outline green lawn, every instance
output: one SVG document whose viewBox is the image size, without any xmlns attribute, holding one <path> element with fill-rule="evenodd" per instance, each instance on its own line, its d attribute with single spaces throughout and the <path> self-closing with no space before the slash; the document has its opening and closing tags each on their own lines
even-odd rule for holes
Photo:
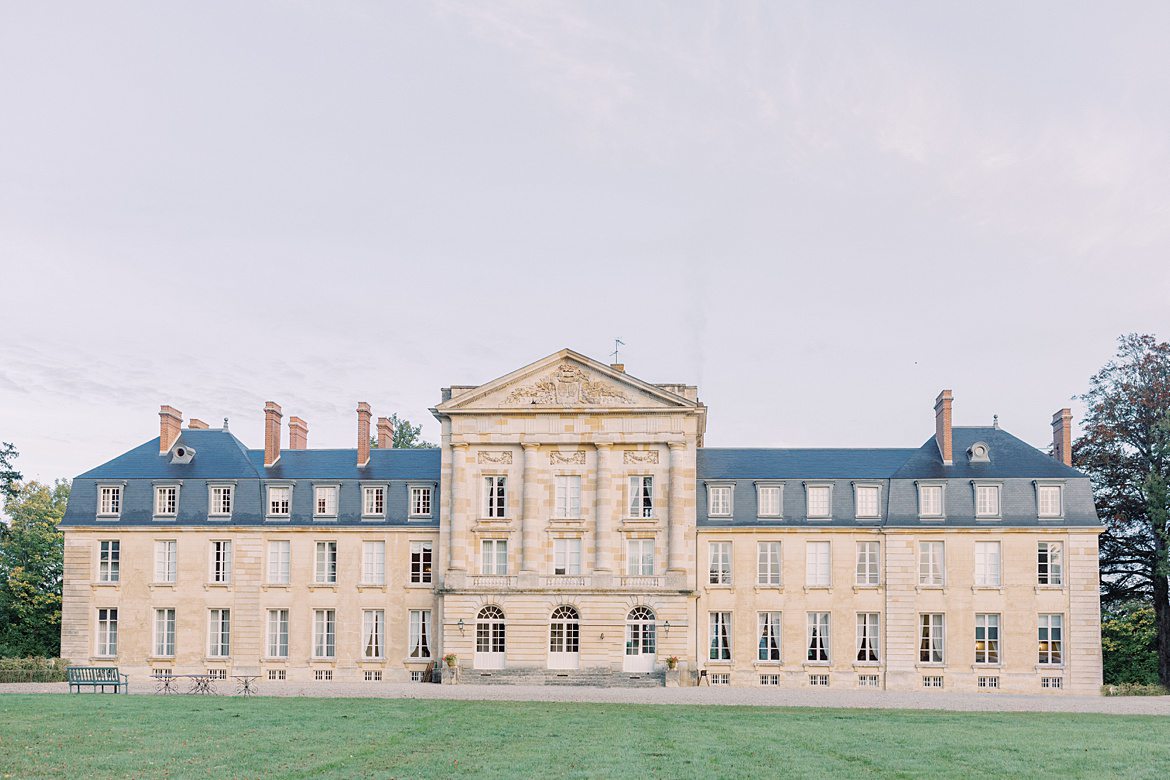
<svg viewBox="0 0 1170 780">
<path fill-rule="evenodd" d="M 904 776 L 1135 777 L 1166 778 L 1170 768 L 1170 718 L 1146 716 L 956 713 L 880 710 L 832 710 L 588 704 L 289 698 L 213 698 L 94 695 L 0 695 L 0 777 L 62 777 L 320 777 L 597 777 L 604 776 L 679 777 L 900 775 Z"/>
</svg>

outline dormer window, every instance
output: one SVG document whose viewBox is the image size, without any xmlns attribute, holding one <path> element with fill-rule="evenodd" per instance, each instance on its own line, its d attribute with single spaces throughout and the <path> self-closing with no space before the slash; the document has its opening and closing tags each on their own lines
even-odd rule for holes
<svg viewBox="0 0 1170 780">
<path fill-rule="evenodd" d="M 944 484 L 918 484 L 919 506 L 919 519 L 941 519 L 944 515 Z"/>
<path fill-rule="evenodd" d="M 831 504 L 832 486 L 828 484 L 806 485 L 807 513 L 808 519 L 831 519 Z"/>
<path fill-rule="evenodd" d="M 209 515 L 213 517 L 230 517 L 232 513 L 233 499 L 233 486 L 229 485 L 213 485 L 209 487 Z"/>
<path fill-rule="evenodd" d="M 379 485 L 377 486 L 367 486 L 363 487 L 363 517 L 372 518 L 378 517 L 379 518 L 385 516 L 385 486 Z"/>
<path fill-rule="evenodd" d="M 969 462 L 974 463 L 990 463 L 989 448 L 987 444 L 983 442 L 975 442 L 967 451 Z"/>
<path fill-rule="evenodd" d="M 98 505 L 98 515 L 101 517 L 112 518 L 119 518 L 122 504 L 122 486 L 118 485 L 107 485 L 103 486 L 99 486 L 98 491 L 99 500 Z"/>
<path fill-rule="evenodd" d="M 708 499 L 708 517 L 731 517 L 733 502 L 733 486 L 727 484 L 707 485 Z"/>
<path fill-rule="evenodd" d="M 1063 516 L 1063 486 L 1058 484 L 1046 484 L 1038 483 L 1036 487 L 1037 494 L 1038 514 L 1039 518 L 1059 518 Z"/>
<path fill-rule="evenodd" d="M 869 485 L 859 484 L 854 486 L 855 496 L 855 516 L 859 520 L 880 518 L 880 485 Z"/>
<path fill-rule="evenodd" d="M 338 498 L 338 487 L 334 485 L 321 486 L 319 485 L 314 487 L 314 516 L 318 518 L 326 517 L 333 518 L 337 516 Z"/>
<path fill-rule="evenodd" d="M 779 483 L 774 484 L 764 483 L 757 483 L 757 516 L 761 518 L 780 518 L 782 514 L 782 495 L 783 485 Z"/>
<path fill-rule="evenodd" d="M 290 515 L 291 495 L 292 487 L 287 485 L 282 486 L 270 486 L 268 489 L 268 517 L 287 517 Z"/>
<path fill-rule="evenodd" d="M 175 485 L 155 486 L 155 500 L 154 515 L 157 517 L 173 517 L 177 515 L 177 510 L 179 487 Z"/>
<path fill-rule="evenodd" d="M 978 519 L 997 519 L 1001 518 L 1000 493 L 1000 484 L 980 484 L 976 483 L 974 487 L 975 491 L 975 514 Z"/>
</svg>

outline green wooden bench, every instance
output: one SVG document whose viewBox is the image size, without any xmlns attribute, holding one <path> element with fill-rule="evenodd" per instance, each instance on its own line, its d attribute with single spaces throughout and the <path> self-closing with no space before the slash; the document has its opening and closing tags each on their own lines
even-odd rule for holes
<svg viewBox="0 0 1170 780">
<path fill-rule="evenodd" d="M 128 675 L 120 674 L 117 667 L 91 667 L 71 666 L 66 669 L 70 692 L 80 692 L 82 686 L 92 687 L 96 693 L 99 686 L 102 692 L 106 692 L 107 687 L 112 687 L 114 692 L 128 693 Z"/>
</svg>

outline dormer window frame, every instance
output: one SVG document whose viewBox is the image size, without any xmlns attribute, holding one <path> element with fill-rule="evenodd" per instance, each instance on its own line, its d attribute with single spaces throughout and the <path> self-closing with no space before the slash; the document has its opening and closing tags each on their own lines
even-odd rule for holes
<svg viewBox="0 0 1170 780">
<path fill-rule="evenodd" d="M 359 485 L 359 495 L 361 503 L 361 520 L 365 522 L 384 522 L 388 517 L 388 507 L 390 495 L 390 488 L 389 483 L 382 481 L 361 481 Z M 376 503 L 371 512 L 367 511 L 368 507 L 367 495 L 370 491 L 374 491 L 381 490 L 381 512 L 377 511 Z"/>
<path fill-rule="evenodd" d="M 114 521 L 119 520 L 123 509 L 127 485 L 127 481 L 104 481 L 96 483 L 96 518 L 100 521 Z M 112 498 L 110 504 L 111 508 L 103 512 L 104 494 L 105 490 L 110 490 Z"/>
<path fill-rule="evenodd" d="M 826 523 L 833 521 L 833 504 L 834 482 L 830 480 L 807 480 L 802 482 L 805 492 L 805 516 L 808 522 Z M 811 511 L 811 501 L 812 489 L 826 488 L 828 492 L 827 507 L 827 513 L 823 515 L 813 515 Z"/>
<path fill-rule="evenodd" d="M 948 480 L 915 480 L 918 519 L 922 522 L 945 522 L 947 515 L 946 507 L 947 507 L 946 499 Z M 940 488 L 939 501 L 939 513 L 923 513 L 923 506 L 922 489 L 929 488 Z"/>
<path fill-rule="evenodd" d="M 785 481 L 781 480 L 756 480 L 754 484 L 756 491 L 756 495 L 757 519 L 776 520 L 782 520 L 784 516 L 784 495 Z M 777 492 L 777 511 L 774 513 L 766 513 L 762 511 L 763 503 L 761 499 L 763 489 L 775 489 Z"/>
<path fill-rule="evenodd" d="M 207 486 L 208 492 L 208 518 L 212 520 L 227 520 L 232 517 L 235 507 L 235 490 L 237 482 L 233 481 L 220 481 L 208 482 Z M 216 490 L 226 490 L 228 498 L 228 511 L 224 513 L 220 507 L 222 503 L 217 503 Z"/>
<path fill-rule="evenodd" d="M 882 496 L 883 482 L 879 480 L 856 480 L 851 482 L 853 490 L 855 520 L 860 523 L 872 523 L 879 522 L 883 519 L 882 504 Z M 860 510 L 860 503 L 858 499 L 861 489 L 873 489 L 877 490 L 876 509 L 873 515 L 861 515 Z"/>
<path fill-rule="evenodd" d="M 265 484 L 264 504 L 265 518 L 268 521 L 279 522 L 287 522 L 291 520 L 295 489 L 295 483 L 290 481 L 283 481 L 279 482 L 269 482 Z M 284 513 L 273 513 L 272 508 L 273 504 L 272 489 L 288 489 L 288 512 Z"/>
<path fill-rule="evenodd" d="M 976 522 L 998 522 L 1003 520 L 1003 480 L 997 480 L 971 479 L 974 516 Z M 996 513 L 981 513 L 979 505 L 980 501 L 980 489 L 994 488 L 996 492 Z"/>
<path fill-rule="evenodd" d="M 435 511 L 435 499 L 437 492 L 437 483 L 433 482 L 407 482 L 408 513 L 407 518 L 412 521 L 424 521 L 433 519 Z M 430 492 L 427 501 L 427 507 L 428 511 L 424 513 L 416 512 L 415 490 L 426 490 Z"/>
<path fill-rule="evenodd" d="M 735 480 L 713 480 L 704 482 L 707 500 L 707 518 L 712 519 L 719 519 L 730 520 L 734 515 Z M 717 512 L 713 509 L 712 496 L 716 490 L 721 491 L 726 490 L 726 510 Z"/>
<path fill-rule="evenodd" d="M 315 481 L 312 483 L 313 495 L 312 516 L 314 521 L 319 522 L 335 521 L 338 519 L 341 494 L 341 486 L 339 482 L 332 481 L 320 482 Z M 318 490 L 332 490 L 332 506 L 328 506 L 328 498 L 324 512 L 320 512 L 321 500 Z"/>
<path fill-rule="evenodd" d="M 157 520 L 168 521 L 177 519 L 182 484 L 181 480 L 152 481 L 153 503 L 152 519 Z M 160 511 L 160 502 L 163 497 L 163 491 L 174 490 L 173 511 Z"/>
<path fill-rule="evenodd" d="M 1059 520 L 1064 519 L 1066 510 L 1065 503 L 1065 480 L 1046 479 L 1033 480 L 1038 520 Z M 1058 508 L 1055 514 L 1044 512 L 1041 500 L 1041 489 L 1056 489 L 1058 496 Z"/>
</svg>

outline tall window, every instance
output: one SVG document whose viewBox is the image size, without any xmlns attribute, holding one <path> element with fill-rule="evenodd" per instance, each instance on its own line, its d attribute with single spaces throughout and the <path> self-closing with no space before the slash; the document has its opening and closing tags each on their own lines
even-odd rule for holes
<svg viewBox="0 0 1170 780">
<path fill-rule="evenodd" d="M 335 656 L 335 635 L 336 625 L 335 610 L 329 609 L 318 609 L 314 611 L 313 626 L 313 658 L 331 658 Z"/>
<path fill-rule="evenodd" d="M 822 519 L 831 517 L 831 487 L 827 485 L 807 486 L 807 518 L 817 518 Z"/>
<path fill-rule="evenodd" d="M 508 550 L 507 540 L 501 539 L 483 539 L 481 546 L 481 570 L 483 575 L 506 575 L 508 571 Z"/>
<path fill-rule="evenodd" d="M 880 495 L 880 487 L 873 485 L 860 485 L 855 487 L 856 513 L 856 518 L 878 518 L 880 515 L 879 503 Z"/>
<path fill-rule="evenodd" d="M 653 476 L 630 476 L 628 489 L 629 497 L 629 516 L 648 518 L 654 516 Z"/>
<path fill-rule="evenodd" d="M 550 637 L 549 652 L 554 653 L 579 653 L 580 647 L 580 625 L 579 614 L 573 606 L 563 605 L 553 611 L 550 622 Z"/>
<path fill-rule="evenodd" d="M 879 541 L 866 541 L 857 543 L 856 553 L 857 555 L 855 577 L 855 583 L 860 586 L 876 586 L 880 584 L 880 566 L 879 562 L 880 552 Z"/>
<path fill-rule="evenodd" d="M 316 486 L 314 490 L 315 495 L 314 510 L 314 515 L 320 517 L 334 517 L 337 515 L 338 497 L 338 490 L 337 486 Z"/>
<path fill-rule="evenodd" d="M 105 583 L 116 583 L 120 581 L 120 542 L 116 540 L 101 540 L 99 544 L 99 556 L 98 581 Z"/>
<path fill-rule="evenodd" d="M 284 540 L 278 540 L 268 542 L 268 560 L 267 583 L 272 584 L 290 584 L 290 541 Z"/>
<path fill-rule="evenodd" d="M 320 541 L 316 543 L 315 570 L 314 582 L 318 584 L 337 584 L 337 541 Z"/>
<path fill-rule="evenodd" d="M 1060 485 L 1037 485 L 1038 515 L 1042 518 L 1048 518 L 1061 517 L 1063 513 L 1062 509 L 1062 489 Z"/>
<path fill-rule="evenodd" d="M 383 657 L 385 650 L 384 644 L 385 634 L 384 610 L 364 610 L 362 625 L 363 636 L 362 643 L 362 657 L 368 659 L 379 659 Z"/>
<path fill-rule="evenodd" d="M 411 610 L 409 616 L 409 653 L 411 658 L 430 658 L 431 614 L 431 610 Z"/>
<path fill-rule="evenodd" d="M 292 488 L 289 486 L 270 486 L 268 489 L 268 516 L 286 517 L 290 515 L 291 495 Z"/>
<path fill-rule="evenodd" d="M 944 663 L 944 615 L 940 613 L 925 613 L 920 615 L 920 643 L 919 662 L 924 663 Z"/>
<path fill-rule="evenodd" d="M 581 538 L 555 538 L 554 543 L 554 575 L 579 575 L 581 571 Z"/>
<path fill-rule="evenodd" d="M 178 495 L 178 486 L 158 486 L 155 490 L 155 503 L 154 516 L 175 516 L 177 513 Z"/>
<path fill-rule="evenodd" d="M 626 628 L 626 655 L 654 655 L 656 651 L 656 618 L 654 612 L 647 607 L 639 606 L 631 610 L 627 615 Z"/>
<path fill-rule="evenodd" d="M 919 542 L 919 584 L 929 586 L 943 586 L 945 582 L 945 552 L 944 543 L 940 541 Z"/>
<path fill-rule="evenodd" d="M 708 515 L 715 517 L 730 517 L 732 514 L 732 486 L 722 485 L 720 486 L 708 486 L 708 493 L 709 502 L 708 511 Z"/>
<path fill-rule="evenodd" d="M 507 516 L 507 478 L 503 476 L 485 476 L 484 481 L 484 516 L 488 518 L 503 518 Z"/>
<path fill-rule="evenodd" d="M 483 653 L 505 653 L 506 642 L 505 619 L 503 611 L 495 605 L 489 605 L 482 608 L 477 617 L 476 634 L 476 652 Z"/>
<path fill-rule="evenodd" d="M 176 610 L 172 608 L 154 609 L 154 645 L 153 654 L 157 657 L 173 657 L 175 653 L 175 638 Z"/>
<path fill-rule="evenodd" d="M 232 514 L 233 498 L 233 488 L 229 485 L 213 486 L 210 489 L 210 501 L 209 514 L 213 516 L 229 516 Z"/>
<path fill-rule="evenodd" d="M 1059 542 L 1038 542 L 1037 567 L 1038 585 L 1058 586 L 1063 584 L 1063 545 Z"/>
<path fill-rule="evenodd" d="M 628 576 L 649 576 L 654 574 L 654 555 L 655 539 L 638 538 L 628 540 L 627 551 L 628 551 L 627 568 Z"/>
<path fill-rule="evenodd" d="M 1000 514 L 1000 489 L 998 485 L 976 485 L 976 517 L 998 517 Z"/>
<path fill-rule="evenodd" d="M 232 575 L 232 544 L 230 540 L 216 540 L 211 542 L 211 582 L 217 584 L 230 584 Z"/>
<path fill-rule="evenodd" d="M 289 619 L 289 609 L 272 609 L 267 611 L 266 656 L 270 658 L 288 658 Z"/>
<path fill-rule="evenodd" d="M 555 479 L 555 518 L 581 518 L 581 477 L 576 475 L 557 475 Z"/>
<path fill-rule="evenodd" d="M 119 486 L 104 486 L 99 489 L 99 515 L 106 516 L 116 516 L 120 515 L 122 488 Z"/>
<path fill-rule="evenodd" d="M 382 517 L 385 513 L 385 486 L 365 486 L 363 489 L 363 516 L 368 517 Z"/>
<path fill-rule="evenodd" d="M 430 583 L 432 579 L 432 556 L 433 544 L 429 541 L 416 541 L 410 543 L 410 583 Z"/>
<path fill-rule="evenodd" d="M 1001 547 L 1000 542 L 975 542 L 975 585 L 983 587 L 997 587 L 1001 585 Z"/>
<path fill-rule="evenodd" d="M 710 612 L 709 617 L 710 638 L 709 647 L 709 660 L 731 660 L 731 647 L 730 643 L 731 631 L 731 612 Z"/>
<path fill-rule="evenodd" d="M 941 517 L 943 514 L 943 491 L 944 489 L 942 485 L 920 485 L 918 489 L 919 493 L 919 513 L 920 517 Z"/>
<path fill-rule="evenodd" d="M 806 585 L 813 587 L 827 587 L 831 585 L 831 552 L 830 541 L 816 541 L 814 542 L 806 542 Z"/>
<path fill-rule="evenodd" d="M 758 576 L 757 583 L 761 585 L 768 585 L 779 586 L 781 582 L 781 543 L 776 541 L 758 543 Z"/>
<path fill-rule="evenodd" d="M 860 662 L 879 662 L 879 632 L 880 614 L 875 612 L 857 613 L 856 660 Z"/>
<path fill-rule="evenodd" d="M 431 508 L 432 496 L 432 488 L 428 486 L 412 486 L 410 491 L 411 495 L 411 504 L 410 515 L 416 517 L 429 517 L 432 512 Z"/>
<path fill-rule="evenodd" d="M 815 663 L 829 662 L 830 658 L 829 652 L 830 648 L 830 612 L 809 612 L 807 616 L 807 660 Z"/>
<path fill-rule="evenodd" d="M 719 584 L 730 585 L 732 581 L 731 562 L 731 542 L 711 542 L 709 546 L 709 584 Z"/>
<path fill-rule="evenodd" d="M 159 583 L 175 583 L 177 573 L 177 540 L 157 540 L 155 544 L 155 571 L 154 582 Z"/>
<path fill-rule="evenodd" d="M 1000 616 L 996 614 L 981 614 L 975 614 L 975 663 L 980 664 L 1000 664 Z"/>
<path fill-rule="evenodd" d="M 1039 616 L 1038 639 L 1038 663 L 1048 665 L 1062 665 L 1063 629 L 1063 616 L 1059 614 L 1043 614 Z"/>
<path fill-rule="evenodd" d="M 385 563 L 386 545 L 384 541 L 369 541 L 363 542 L 362 551 L 362 584 L 371 585 L 384 585 L 386 581 L 385 576 Z"/>
<path fill-rule="evenodd" d="M 758 649 L 758 660 L 765 661 L 781 661 L 781 613 L 777 611 L 758 613 L 758 632 L 759 636 Z"/>
<path fill-rule="evenodd" d="M 113 657 L 117 655 L 118 622 L 118 611 L 115 607 L 98 609 L 98 622 L 96 656 Z"/>
<path fill-rule="evenodd" d="M 759 517 L 780 517 L 782 513 L 781 500 L 782 493 L 780 485 L 762 485 L 757 488 L 758 500 L 758 509 L 757 513 Z"/>
<path fill-rule="evenodd" d="M 226 657 L 230 655 L 230 609 L 209 609 L 209 647 L 208 656 L 213 657 Z"/>
</svg>

